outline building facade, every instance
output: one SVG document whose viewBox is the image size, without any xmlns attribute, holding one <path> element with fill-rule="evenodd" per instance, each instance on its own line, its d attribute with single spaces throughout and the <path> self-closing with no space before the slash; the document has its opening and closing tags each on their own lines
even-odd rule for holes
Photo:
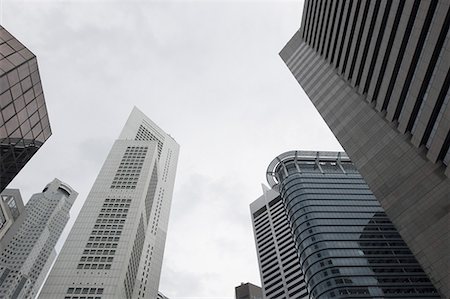
<svg viewBox="0 0 450 299">
<path fill-rule="evenodd" d="M 69 212 L 78 194 L 68 185 L 56 179 L 45 187 L 44 191 L 33 195 L 27 203 L 23 214 L 24 218 L 20 225 L 12 224 L 15 228 L 13 232 L 7 232 L 8 240 L 2 240 L 2 249 L 0 253 L 0 298 L 35 298 L 56 255 L 54 248 L 69 218 Z"/>
<path fill-rule="evenodd" d="M 19 189 L 6 189 L 0 193 L 0 251 L 4 249 L 5 244 L 8 244 L 10 239 L 9 235 L 14 235 L 14 233 L 8 233 L 9 230 L 15 231 L 16 227 L 20 227 L 20 223 L 23 221 L 24 217 L 23 213 L 24 209 L 23 201 Z"/>
<path fill-rule="evenodd" d="M 51 131 L 40 78 L 37 62 L 35 55 L 16 39 L 4 28 L 0 25 L 0 192 L 2 192 L 10 182 L 50 136 Z"/>
<path fill-rule="evenodd" d="M 257 286 L 250 283 L 241 283 L 241 285 L 236 287 L 235 288 L 235 298 L 238 299 L 263 299 L 262 290 L 261 288 Z"/>
<path fill-rule="evenodd" d="M 251 204 L 250 208 L 261 279 L 264 298 L 269 299 L 295 299 L 308 298 L 306 283 L 304 279 L 298 254 L 296 248 L 285 208 L 282 199 L 277 191 L 263 186 L 263 195 Z"/>
<path fill-rule="evenodd" d="M 352 162 L 345 153 L 333 152 L 290 151 L 280 155 L 271 162 L 267 171 L 267 180 L 272 189 L 264 193 L 271 194 L 269 203 L 253 212 L 254 223 L 281 199 L 281 204 L 276 213 L 287 215 L 288 221 L 285 225 L 291 233 L 300 268 L 296 275 L 302 275 L 306 286 L 306 298 L 440 298 L 438 293 L 389 219 Z M 266 259 L 266 264 L 273 263 L 269 260 L 276 254 L 270 254 Z M 282 270 L 289 269 L 289 264 L 281 265 Z M 255 235 L 258 244 L 258 228 L 256 224 Z M 277 227 L 278 223 L 273 222 L 268 226 Z M 273 240 L 267 239 L 265 243 L 274 244 Z M 261 240 L 265 236 L 260 234 Z"/>
<path fill-rule="evenodd" d="M 450 150 L 450 109 L 449 103 L 450 68 L 450 39 L 449 35 L 450 17 L 450 1 L 342 1 L 305 1 L 301 27 L 280 53 L 282 58 L 365 179 L 406 242 L 443 297 L 450 298 L 450 212 L 448 200 L 450 196 Z"/>
<path fill-rule="evenodd" d="M 85 202 L 38 298 L 59 298 L 71 299 L 83 297 L 96 299 L 103 298 L 157 298 L 158 289 L 176 169 L 179 150 L 179 146 L 172 137 L 164 132 L 138 109 L 134 108 L 118 139 L 113 146 Z"/>
</svg>

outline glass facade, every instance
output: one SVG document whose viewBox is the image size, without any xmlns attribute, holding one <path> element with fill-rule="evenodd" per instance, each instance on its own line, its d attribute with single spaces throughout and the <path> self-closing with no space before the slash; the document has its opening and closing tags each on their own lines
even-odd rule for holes
<svg viewBox="0 0 450 299">
<path fill-rule="evenodd" d="M 274 187 L 278 188 L 286 209 L 291 226 L 310 298 L 439 298 L 439 295 L 424 272 L 372 193 L 367 185 L 350 160 L 344 153 L 290 152 L 278 156 L 271 164 L 267 173 L 269 183 Z"/>
<path fill-rule="evenodd" d="M 0 192 L 2 191 L 50 136 L 51 130 L 47 113 L 36 57 L 0 25 Z"/>
</svg>

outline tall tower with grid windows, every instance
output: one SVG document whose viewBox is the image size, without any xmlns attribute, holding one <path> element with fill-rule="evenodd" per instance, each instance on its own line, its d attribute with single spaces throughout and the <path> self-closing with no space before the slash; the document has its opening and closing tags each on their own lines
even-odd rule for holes
<svg viewBox="0 0 450 299">
<path fill-rule="evenodd" d="M 410 0 L 379 0 L 373 1 L 351 0 L 305 0 L 301 26 L 279 54 L 350 157 L 436 287 L 444 298 L 450 298 L 450 166 L 450 1 Z"/>
<path fill-rule="evenodd" d="M 46 281 L 39 298 L 63 298 L 67 299 L 80 298 L 90 299 L 156 298 L 157 296 L 170 209 L 179 150 L 179 146 L 172 137 L 164 132 L 138 109 L 134 108 L 118 140 L 116 140 L 106 160 Z"/>
</svg>

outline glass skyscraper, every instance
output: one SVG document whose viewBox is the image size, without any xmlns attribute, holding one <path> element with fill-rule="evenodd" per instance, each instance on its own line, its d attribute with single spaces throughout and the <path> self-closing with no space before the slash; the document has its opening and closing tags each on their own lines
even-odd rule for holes
<svg viewBox="0 0 450 299">
<path fill-rule="evenodd" d="M 0 191 L 1 193 L 17 174 L 51 135 L 51 130 L 43 93 L 37 62 L 35 55 L 16 39 L 4 28 L 0 25 Z"/>
<path fill-rule="evenodd" d="M 277 192 L 282 200 L 284 212 L 287 216 L 301 268 L 310 298 L 439 298 L 438 293 L 391 222 L 350 159 L 344 152 L 323 152 L 291 151 L 280 155 L 271 162 L 267 171 L 267 180 L 273 190 Z M 255 211 L 256 215 L 261 212 Z"/>
<path fill-rule="evenodd" d="M 119 137 L 115 142 L 87 198 L 39 296 L 44 299 L 82 299 L 128 299 L 146 298 L 153 299 L 157 297 L 171 203 L 179 150 L 179 146 L 173 138 L 162 130 L 138 109 L 134 107 Z"/>
</svg>

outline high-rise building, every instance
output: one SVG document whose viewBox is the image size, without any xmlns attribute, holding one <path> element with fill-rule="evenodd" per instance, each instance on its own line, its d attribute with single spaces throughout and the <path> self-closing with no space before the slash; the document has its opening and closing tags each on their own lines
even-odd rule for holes
<svg viewBox="0 0 450 299">
<path fill-rule="evenodd" d="M 276 190 L 269 189 L 263 185 L 263 195 L 250 204 L 250 208 L 260 273 L 264 298 L 269 299 L 295 299 L 308 298 L 305 280 L 302 271 L 301 266 L 288 219 L 283 203 L 282 199 Z"/>
<path fill-rule="evenodd" d="M 10 182 L 50 136 L 51 131 L 35 54 L 30 51 L 0 25 L 0 192 L 4 190 Z"/>
<path fill-rule="evenodd" d="M 69 212 L 72 205 L 78 194 L 68 185 L 56 179 L 45 187 L 42 193 L 34 194 L 27 203 L 23 214 L 24 218 L 20 225 L 13 224 L 14 232 L 7 231 L 8 240 L 2 240 L 3 247 L 0 253 L 0 298 L 35 298 L 37 292 L 41 286 L 56 255 L 54 248 L 69 218 Z"/>
<path fill-rule="evenodd" d="M 348 1 L 338 0 L 311 1 L 305 1 L 301 27 L 283 49 L 280 55 L 361 173 L 408 245 L 443 297 L 450 298 L 450 213 L 449 207 L 450 189 L 450 107 L 449 102 L 450 68 L 450 1 L 391 1 Z"/>
<path fill-rule="evenodd" d="M 24 212 L 24 206 L 22 198 L 19 189 L 5 189 L 0 195 L 1 200 L 0 201 L 0 251 L 4 249 L 5 244 L 9 243 L 10 236 L 12 236 L 16 233 L 8 233 L 9 230 L 15 231 L 16 227 L 20 227 L 20 223 L 23 221 L 24 217 L 23 210 Z"/>
<path fill-rule="evenodd" d="M 301 270 L 296 274 L 304 276 L 308 298 L 440 298 L 438 293 L 389 219 L 352 162 L 345 153 L 333 152 L 290 151 L 280 155 L 271 162 L 267 171 L 267 180 L 272 189 L 264 192 L 270 201 L 257 210 L 252 209 L 253 219 L 261 268 L 266 264 L 277 263 L 272 261 L 279 253 L 267 254 L 267 258 L 260 258 L 264 253 L 262 247 L 264 243 L 279 245 L 269 237 L 272 233 L 268 230 L 277 230 L 281 222 L 273 219 L 280 215 L 287 215 L 288 223 L 284 222 L 283 226 L 287 226 L 293 237 L 286 238 L 286 243 L 293 241 Z M 264 222 L 268 223 L 265 233 L 258 233 Z M 286 263 L 281 265 L 281 271 L 289 271 L 290 265 Z M 270 298 L 301 298 L 282 295 Z M 268 221 L 262 220 L 269 212 L 271 217 Z M 278 239 L 280 233 L 274 232 Z M 279 201 L 279 208 L 274 208 Z M 257 205 L 258 200 L 251 205 Z"/>
<path fill-rule="evenodd" d="M 262 290 L 261 288 L 257 286 L 250 283 L 241 283 L 241 285 L 236 287 L 235 288 L 235 298 L 238 299 L 263 299 Z"/>
<path fill-rule="evenodd" d="M 179 150 L 179 146 L 172 137 L 164 132 L 138 109 L 134 108 L 118 139 L 114 144 L 84 204 L 40 294 L 40 298 L 50 299 L 57 298 L 73 299 L 83 297 L 117 299 L 132 298 L 156 298 L 158 289 L 170 209 Z"/>
</svg>

